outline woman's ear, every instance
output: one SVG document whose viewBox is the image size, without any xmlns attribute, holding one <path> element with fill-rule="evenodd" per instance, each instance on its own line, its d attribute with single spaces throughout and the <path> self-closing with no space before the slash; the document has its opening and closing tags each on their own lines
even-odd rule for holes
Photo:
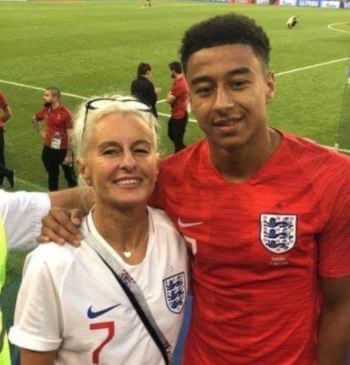
<svg viewBox="0 0 350 365">
<path fill-rule="evenodd" d="M 77 166 L 79 174 L 84 180 L 85 182 L 88 186 L 92 186 L 92 181 L 89 169 L 86 163 L 81 159 L 77 159 Z"/>
</svg>

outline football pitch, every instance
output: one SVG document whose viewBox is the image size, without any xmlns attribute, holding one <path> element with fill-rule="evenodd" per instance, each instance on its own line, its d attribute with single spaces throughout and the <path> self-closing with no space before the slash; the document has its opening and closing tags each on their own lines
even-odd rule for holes
<svg viewBox="0 0 350 365">
<path fill-rule="evenodd" d="M 271 125 L 315 140 L 320 143 L 331 146 L 336 142 L 347 76 L 346 72 L 350 54 L 350 35 L 349 10 L 312 8 L 296 8 L 265 5 L 245 5 L 219 4 L 195 1 L 154 0 L 152 7 L 144 8 L 144 0 L 114 1 L 65 1 L 0 2 L 1 21 L 0 26 L 0 88 L 4 91 L 13 111 L 13 116 L 6 126 L 6 157 L 8 166 L 16 170 L 17 180 L 17 189 L 34 190 L 45 190 L 47 177 L 41 162 L 42 141 L 31 125 L 31 117 L 41 106 L 42 89 L 48 86 L 58 86 L 63 92 L 63 103 L 74 111 L 85 97 L 109 93 L 118 94 L 129 94 L 131 81 L 135 77 L 137 64 L 142 61 L 149 62 L 153 68 L 153 83 L 162 88 L 158 109 L 161 114 L 159 119 L 162 156 L 170 153 L 173 149 L 166 136 L 167 116 L 170 110 L 164 101 L 171 82 L 168 67 L 169 62 L 177 59 L 180 40 L 184 32 L 191 24 L 214 15 L 232 11 L 250 16 L 265 28 L 271 41 L 272 49 L 270 66 L 277 76 L 276 98 L 269 106 L 269 121 Z M 23 255 L 10 255 L 8 282 L 5 292 L 5 315 L 10 318 L 14 295 L 17 285 Z M 186 132 L 186 144 L 200 139 L 202 134 L 192 116 Z M 301 21 L 294 30 L 288 30 L 285 24 L 288 18 L 299 13 Z"/>
</svg>

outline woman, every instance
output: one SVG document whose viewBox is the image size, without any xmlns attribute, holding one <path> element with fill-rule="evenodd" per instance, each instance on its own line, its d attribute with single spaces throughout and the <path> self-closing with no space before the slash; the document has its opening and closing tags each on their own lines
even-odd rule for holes
<svg viewBox="0 0 350 365">
<path fill-rule="evenodd" d="M 14 326 L 9 335 L 11 342 L 21 347 L 21 365 L 131 364 L 164 364 L 163 356 L 116 278 L 116 271 L 121 268 L 123 279 L 139 288 L 158 327 L 171 347 L 175 345 L 182 320 L 184 302 L 188 286 L 187 255 L 184 241 L 163 211 L 147 207 L 147 202 L 153 191 L 157 176 L 157 140 L 154 119 L 148 107 L 134 99 L 108 98 L 97 98 L 87 102 L 79 114 L 74 127 L 77 162 L 81 178 L 95 190 L 96 204 L 82 226 L 84 240 L 79 248 L 50 244 L 41 246 L 27 257 L 23 280 L 17 300 Z"/>
</svg>

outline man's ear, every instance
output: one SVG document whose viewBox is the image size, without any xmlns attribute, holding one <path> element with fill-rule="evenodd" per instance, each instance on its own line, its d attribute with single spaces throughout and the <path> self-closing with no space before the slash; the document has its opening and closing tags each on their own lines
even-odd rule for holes
<svg viewBox="0 0 350 365">
<path fill-rule="evenodd" d="M 92 180 L 89 169 L 86 163 L 81 159 L 77 159 L 77 161 L 76 161 L 79 174 L 84 180 L 85 182 L 88 186 L 92 186 Z"/>
<path fill-rule="evenodd" d="M 275 94 L 275 76 L 273 71 L 269 71 L 266 76 L 266 82 L 265 80 L 266 86 L 266 103 L 270 103 L 273 99 Z"/>
</svg>

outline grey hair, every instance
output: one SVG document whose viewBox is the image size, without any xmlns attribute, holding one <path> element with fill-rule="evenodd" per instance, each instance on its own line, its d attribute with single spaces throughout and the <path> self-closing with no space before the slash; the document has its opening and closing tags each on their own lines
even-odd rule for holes
<svg viewBox="0 0 350 365">
<path fill-rule="evenodd" d="M 86 110 L 86 102 L 82 103 L 79 108 L 74 122 L 73 143 L 76 155 L 76 158 L 83 158 L 87 151 L 92 127 L 97 121 L 110 114 L 117 114 L 123 116 L 134 115 L 140 118 L 150 130 L 152 134 L 152 142 L 157 155 L 158 155 L 158 143 L 159 139 L 157 131 L 157 121 L 151 112 L 141 111 L 137 109 L 125 101 L 135 100 L 135 102 L 140 102 L 134 98 L 118 95 L 114 95 L 112 96 L 104 96 L 107 98 L 113 99 L 113 102 L 106 102 L 106 106 L 102 106 L 97 109 L 92 109 Z M 88 100 L 92 100 L 99 97 L 93 97 Z M 86 111 L 87 113 L 87 117 L 85 122 Z"/>
</svg>

